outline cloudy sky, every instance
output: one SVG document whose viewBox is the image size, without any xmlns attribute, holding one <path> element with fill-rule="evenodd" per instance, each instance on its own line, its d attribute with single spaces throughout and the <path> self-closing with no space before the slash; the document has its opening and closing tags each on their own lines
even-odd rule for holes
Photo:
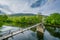
<svg viewBox="0 0 60 40">
<path fill-rule="evenodd" d="M 40 12 L 45 15 L 49 15 L 50 13 L 59 12 L 60 14 L 60 0 L 0 0 L 0 9 L 4 9 L 6 12 L 6 10 L 10 12 L 16 13 L 36 13 Z M 11 14 L 12 14 L 13 13 L 11 13 Z"/>
</svg>

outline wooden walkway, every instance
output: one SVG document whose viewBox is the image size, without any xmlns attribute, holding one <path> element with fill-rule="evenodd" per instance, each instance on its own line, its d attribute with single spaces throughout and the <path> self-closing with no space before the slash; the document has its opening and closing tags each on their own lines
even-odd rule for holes
<svg viewBox="0 0 60 40">
<path fill-rule="evenodd" d="M 42 23 L 38 23 L 38 24 L 32 26 L 24 29 L 23 30 L 19 30 L 9 34 L 5 36 L 0 37 L 0 40 L 6 39 L 15 35 L 20 34 L 18 33 L 23 33 L 23 32 L 35 27 L 36 27 Z M 42 29 L 41 30 L 43 33 Z"/>
</svg>

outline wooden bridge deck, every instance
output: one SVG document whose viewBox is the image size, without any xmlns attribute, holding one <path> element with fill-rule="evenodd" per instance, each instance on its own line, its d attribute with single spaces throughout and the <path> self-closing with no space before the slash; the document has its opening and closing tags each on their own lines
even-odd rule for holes
<svg viewBox="0 0 60 40">
<path fill-rule="evenodd" d="M 5 36 L 0 37 L 0 40 L 1 40 L 11 37 L 20 33 L 24 33 L 23 32 L 28 30 L 34 27 L 36 27 L 42 23 L 38 23 L 40 24 L 37 24 L 33 26 L 26 28 L 22 30 L 18 30 L 18 31 L 11 33 Z M 42 29 L 43 28 L 40 29 L 43 33 Z"/>
</svg>

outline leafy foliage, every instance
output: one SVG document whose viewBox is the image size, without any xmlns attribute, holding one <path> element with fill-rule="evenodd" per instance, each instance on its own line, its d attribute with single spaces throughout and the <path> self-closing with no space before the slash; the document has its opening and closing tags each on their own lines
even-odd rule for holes
<svg viewBox="0 0 60 40">
<path fill-rule="evenodd" d="M 40 23 L 41 21 L 42 16 L 38 15 L 33 15 L 35 16 L 8 16 L 8 18 L 5 23 L 5 25 L 14 26 L 26 27 L 29 26 L 33 25 L 37 23 Z"/>
<path fill-rule="evenodd" d="M 60 25 L 60 14 L 58 13 L 54 13 L 52 14 L 45 19 L 45 23 L 51 25 Z"/>
<path fill-rule="evenodd" d="M 0 15 L 0 27 L 4 24 L 8 17 L 6 16 L 8 15 Z"/>
</svg>

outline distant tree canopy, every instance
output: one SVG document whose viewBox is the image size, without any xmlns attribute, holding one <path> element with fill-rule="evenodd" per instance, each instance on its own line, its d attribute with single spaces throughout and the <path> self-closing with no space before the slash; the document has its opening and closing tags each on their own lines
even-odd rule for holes
<svg viewBox="0 0 60 40">
<path fill-rule="evenodd" d="M 47 24 L 56 25 L 60 25 L 60 14 L 58 13 L 54 13 L 52 14 L 45 19 L 45 23 Z"/>
<path fill-rule="evenodd" d="M 6 20 L 4 25 L 13 26 L 23 27 L 26 26 L 27 27 L 41 22 L 42 18 L 42 15 L 40 14 L 36 14 L 34 15 L 29 15 L 31 16 L 26 15 L 20 16 L 8 16 L 8 19 Z M 6 18 L 7 18 L 7 17 L 6 16 Z"/>
<path fill-rule="evenodd" d="M 7 15 L 0 15 L 0 28 L 2 26 L 7 19 L 8 18 Z"/>
</svg>

